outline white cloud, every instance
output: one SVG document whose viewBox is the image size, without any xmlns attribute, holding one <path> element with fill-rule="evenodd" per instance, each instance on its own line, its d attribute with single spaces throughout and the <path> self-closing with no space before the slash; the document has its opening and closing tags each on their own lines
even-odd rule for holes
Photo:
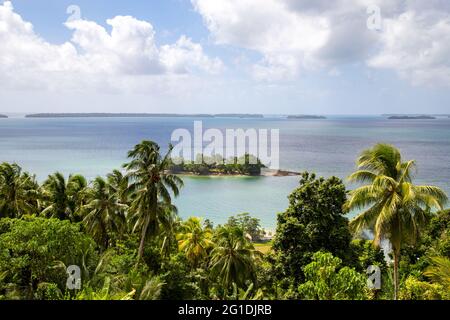
<svg viewBox="0 0 450 320">
<path fill-rule="evenodd" d="M 344 6 L 339 6 L 328 1 L 252 0 L 220 0 L 216 1 L 200 0 L 192 0 L 194 7 L 202 16 L 216 43 L 232 45 L 254 50 L 262 54 L 263 59 L 252 67 L 254 77 L 263 80 L 279 80 L 293 78 L 303 69 L 315 69 L 321 67 L 329 67 L 335 64 L 365 57 L 373 35 L 365 28 L 357 28 L 358 24 L 365 26 L 366 17 L 364 10 L 362 16 L 350 11 Z M 350 4 L 359 2 L 351 0 Z M 350 31 L 353 37 L 348 37 Z"/>
<path fill-rule="evenodd" d="M 165 91 L 162 87 L 167 86 L 166 91 L 176 82 L 185 82 L 186 77 L 193 77 L 197 74 L 221 72 L 223 65 L 220 59 L 208 57 L 204 52 L 202 46 L 183 35 L 175 44 L 158 46 L 155 42 L 155 31 L 149 22 L 138 20 L 130 16 L 118 16 L 106 21 L 111 27 L 110 33 L 102 26 L 93 21 L 79 20 L 67 22 L 66 27 L 74 31 L 71 41 L 58 45 L 49 43 L 35 33 L 32 24 L 23 20 L 19 14 L 15 13 L 11 2 L 7 2 L 0 6 L 0 78 L 5 87 L 34 89 L 69 90 L 108 90 L 145 91 L 157 86 L 160 93 Z"/>
<path fill-rule="evenodd" d="M 412 8 L 407 11 L 395 17 L 384 20 L 384 32 L 380 34 L 382 45 L 382 50 L 368 61 L 368 64 L 373 67 L 390 69 L 394 70 L 403 78 L 408 80 L 414 85 L 422 85 L 426 86 L 437 85 L 450 86 L 450 18 L 449 11 L 431 10 L 420 11 L 415 8 Z"/>
<path fill-rule="evenodd" d="M 183 35 L 175 44 L 162 46 L 160 52 L 160 59 L 162 64 L 169 70 L 176 73 L 187 73 L 192 68 L 200 67 L 205 71 L 212 74 L 216 74 L 223 70 L 223 63 L 219 58 L 211 59 L 204 54 L 201 45 L 195 43 L 190 39 Z"/>
<path fill-rule="evenodd" d="M 261 81 L 281 81 L 297 79 L 302 73 L 323 68 L 329 74 L 343 73 L 345 64 L 366 64 L 369 68 L 393 70 L 403 78 L 415 85 L 450 85 L 450 1 L 444 0 L 263 0 L 191 0 L 196 11 L 200 13 L 216 44 L 246 49 L 259 53 L 260 59 L 248 58 L 236 68 L 250 71 L 254 79 Z M 111 28 L 110 32 L 94 21 L 80 20 L 67 22 L 65 26 L 72 31 L 72 39 L 62 44 L 53 44 L 36 34 L 31 23 L 25 21 L 15 12 L 11 3 L 7 1 L 0 8 L 0 80 L 4 88 L 65 90 L 78 91 L 131 92 L 174 95 L 178 91 L 188 95 L 193 83 L 197 88 L 210 81 L 209 75 L 219 74 L 225 67 L 220 58 L 212 58 L 205 53 L 202 46 L 186 36 L 182 36 L 174 43 L 158 45 L 155 40 L 155 30 L 149 22 L 138 20 L 130 16 L 118 16 L 105 21 Z M 382 30 L 378 32 L 369 30 L 366 26 L 368 15 L 365 9 L 370 5 L 377 5 L 381 8 Z M 247 51 L 236 50 L 238 56 Z"/>
<path fill-rule="evenodd" d="M 262 55 L 262 59 L 251 68 L 256 79 L 276 81 L 287 79 L 294 79 L 304 70 L 323 68 L 331 70 L 344 64 L 364 63 L 373 68 L 387 68 L 395 71 L 402 77 L 414 84 L 427 85 L 445 84 L 450 86 L 450 1 L 442 0 L 338 0 L 334 1 L 322 0 L 191 0 L 195 9 L 201 14 L 216 43 L 224 45 L 230 45 L 256 51 Z M 366 23 L 369 16 L 366 10 L 371 5 L 380 6 L 383 30 L 377 32 L 367 29 Z"/>
</svg>

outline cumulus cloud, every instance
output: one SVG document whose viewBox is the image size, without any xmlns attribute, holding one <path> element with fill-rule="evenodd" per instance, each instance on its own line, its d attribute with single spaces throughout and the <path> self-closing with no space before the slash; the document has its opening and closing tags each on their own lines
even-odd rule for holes
<svg viewBox="0 0 450 320">
<path fill-rule="evenodd" d="M 201 14 L 216 43 L 249 49 L 260 53 L 262 57 L 251 69 L 256 79 L 273 81 L 296 78 L 304 70 L 323 68 L 331 70 L 344 64 L 363 63 L 372 68 L 385 68 L 393 70 L 413 84 L 428 85 L 450 84 L 450 51 L 450 2 L 445 0 L 338 0 L 334 1 L 322 0 L 214 0 L 191 0 L 196 11 Z M 367 29 L 367 8 L 374 5 L 380 8 L 382 27 L 379 32 Z"/>
<path fill-rule="evenodd" d="M 165 83 L 169 85 L 178 79 L 184 79 L 188 76 L 204 73 L 208 74 L 220 72 L 224 66 L 219 58 L 211 58 L 205 54 L 201 45 L 194 42 L 185 36 L 181 36 L 176 43 L 158 46 L 155 41 L 155 30 L 149 22 L 138 20 L 130 16 L 117 16 L 106 21 L 111 27 L 110 33 L 102 26 L 93 21 L 81 20 L 66 22 L 66 27 L 73 31 L 72 39 L 62 44 L 51 44 L 36 34 L 31 23 L 24 21 L 20 15 L 14 12 L 11 2 L 7 2 L 0 6 L 0 77 L 5 86 L 16 88 L 39 89 L 79 89 L 90 88 L 115 91 L 119 89 L 144 91 L 157 84 Z"/>
<path fill-rule="evenodd" d="M 384 31 L 380 34 L 382 46 L 381 50 L 368 60 L 368 65 L 373 67 L 391 69 L 396 71 L 401 77 L 410 81 L 413 85 L 430 86 L 434 85 L 445 86 L 450 86 L 450 7 L 447 2 L 441 7 L 437 6 L 429 8 L 430 4 L 418 4 L 417 7 L 411 6 L 407 7 L 405 11 L 397 16 L 384 19 Z"/>
</svg>

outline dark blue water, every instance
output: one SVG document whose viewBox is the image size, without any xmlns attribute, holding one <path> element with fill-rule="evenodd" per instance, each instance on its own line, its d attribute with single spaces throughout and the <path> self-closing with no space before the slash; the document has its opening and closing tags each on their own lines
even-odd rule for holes
<svg viewBox="0 0 450 320">
<path fill-rule="evenodd" d="M 344 179 L 354 168 L 354 162 L 360 151 L 378 142 L 392 143 L 400 148 L 405 159 L 415 159 L 418 165 L 417 182 L 438 185 L 450 194 L 450 118 L 440 118 L 433 120 L 387 120 L 381 117 L 330 117 L 324 120 L 288 120 L 276 118 L 258 119 L 202 119 L 204 128 L 234 129 L 238 128 L 280 129 L 280 168 L 298 171 L 308 170 L 324 176 L 335 175 Z M 58 171 L 65 173 L 81 173 L 90 178 L 106 174 L 126 161 L 126 152 L 143 139 L 155 140 L 166 150 L 173 129 L 184 128 L 193 131 L 193 118 L 119 118 L 41 119 L 10 118 L 0 120 L 0 161 L 16 162 L 42 180 L 49 174 Z M 259 177 L 253 178 L 231 177 L 191 177 L 185 179 L 185 187 L 176 202 L 182 217 L 193 215 L 207 217 L 218 223 L 223 223 L 228 216 L 243 212 L 249 212 L 260 219 L 265 227 L 274 228 L 277 213 L 284 210 L 287 205 L 287 196 L 297 184 L 298 177 Z"/>
</svg>

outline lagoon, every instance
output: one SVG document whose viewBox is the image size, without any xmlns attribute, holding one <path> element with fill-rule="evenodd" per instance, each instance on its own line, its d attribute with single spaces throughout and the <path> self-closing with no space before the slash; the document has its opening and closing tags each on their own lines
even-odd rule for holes
<svg viewBox="0 0 450 320">
<path fill-rule="evenodd" d="M 286 119 L 275 116 L 265 118 L 246 119 L 232 118 L 69 118 L 48 119 L 16 118 L 0 119 L 0 161 L 17 162 L 26 170 L 36 174 L 40 182 L 56 170 L 65 174 L 80 173 L 92 179 L 97 175 L 105 175 L 125 162 L 127 151 L 144 139 L 155 140 L 165 150 L 174 129 L 183 128 L 193 131 L 194 120 L 202 120 L 204 128 L 233 129 L 280 129 L 280 168 L 294 171 L 314 171 L 319 175 L 345 177 L 354 170 L 354 162 L 360 151 L 378 142 L 395 143 L 406 159 L 416 159 L 418 164 L 417 182 L 438 185 L 450 194 L 450 118 L 442 117 L 432 120 L 421 119 L 413 120 L 390 120 L 380 116 L 329 116 L 325 119 Z M 276 224 L 276 213 L 283 211 L 287 206 L 289 193 L 297 186 L 299 177 L 184 177 L 185 185 L 179 197 L 175 202 L 183 219 L 195 215 L 210 219 L 216 224 L 225 222 L 230 215 L 247 212 L 260 219 L 264 227 L 273 229 Z"/>
</svg>

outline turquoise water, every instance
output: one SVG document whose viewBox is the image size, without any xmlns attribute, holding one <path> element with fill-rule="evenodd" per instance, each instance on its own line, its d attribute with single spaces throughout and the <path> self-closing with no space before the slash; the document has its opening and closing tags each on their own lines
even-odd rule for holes
<svg viewBox="0 0 450 320">
<path fill-rule="evenodd" d="M 298 171 L 308 170 L 324 176 L 335 175 L 344 179 L 354 168 L 354 162 L 360 151 L 378 142 L 392 143 L 401 149 L 405 159 L 416 159 L 418 164 L 417 182 L 438 185 L 450 194 L 450 118 L 440 118 L 433 120 L 387 120 L 381 117 L 365 117 L 337 116 L 322 120 L 289 120 L 277 118 L 251 119 L 134 118 L 27 119 L 21 118 L 0 119 L 0 161 L 17 162 L 25 169 L 36 174 L 39 180 L 45 179 L 48 174 L 58 171 L 65 173 L 81 173 L 90 178 L 106 174 L 126 161 L 126 152 L 142 139 L 152 139 L 165 148 L 169 142 L 172 131 L 177 128 L 185 128 L 193 132 L 193 120 L 202 120 L 204 128 L 233 128 L 280 129 L 280 168 Z M 276 213 L 284 210 L 288 205 L 287 197 L 298 183 L 298 177 L 185 177 L 185 186 L 176 202 L 181 216 L 185 218 L 194 215 L 208 218 L 217 223 L 224 223 L 230 215 L 247 212 L 260 219 L 265 228 L 274 228 L 276 221 Z"/>
</svg>

